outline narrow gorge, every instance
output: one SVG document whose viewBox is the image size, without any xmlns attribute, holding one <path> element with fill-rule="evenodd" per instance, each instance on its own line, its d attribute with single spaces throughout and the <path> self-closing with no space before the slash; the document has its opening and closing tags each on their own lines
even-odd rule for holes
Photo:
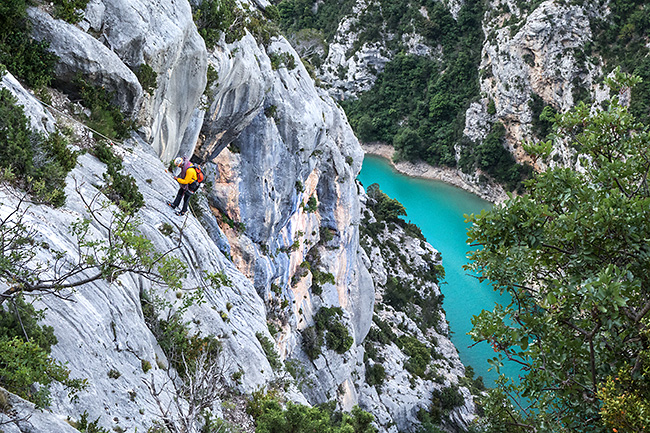
<svg viewBox="0 0 650 433">
<path fill-rule="evenodd" d="M 485 389 L 480 378 L 463 365 L 452 343 L 439 285 L 444 281 L 444 258 L 405 217 L 405 208 L 375 185 L 362 185 L 357 179 L 366 151 L 389 152 L 406 173 L 444 179 L 492 201 L 506 201 L 507 193 L 524 194 L 524 181 L 548 166 L 580 166 L 572 143 L 556 140 L 546 163 L 528 156 L 521 143 L 552 139 L 549 118 L 582 100 L 597 104 L 610 98 L 600 79 L 614 69 L 602 46 L 611 9 L 607 2 L 580 6 L 556 0 L 527 4 L 517 1 L 387 1 L 148 0 L 6 0 L 0 7 L 0 271 L 0 431 L 8 433 L 94 432 L 200 433 L 265 431 L 400 432 L 424 433 L 482 431 Z M 207 179 L 190 201 L 191 212 L 181 217 L 165 204 L 177 194 L 173 161 L 179 155 L 201 164 Z M 637 45 L 641 24 L 627 35 Z M 645 104 L 631 106 L 647 116 Z"/>
</svg>

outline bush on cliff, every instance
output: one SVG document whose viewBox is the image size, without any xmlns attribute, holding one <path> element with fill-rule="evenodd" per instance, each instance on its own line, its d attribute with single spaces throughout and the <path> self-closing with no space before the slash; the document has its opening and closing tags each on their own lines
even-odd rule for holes
<svg viewBox="0 0 650 433">
<path fill-rule="evenodd" d="M 492 282 L 496 290 L 510 292 L 512 301 L 509 305 L 500 305 L 473 318 L 472 338 L 492 345 L 498 356 L 488 362 L 498 369 L 507 359 L 518 363 L 523 371 L 518 380 L 501 377 L 484 402 L 489 431 L 527 432 L 532 431 L 571 431 L 584 432 L 646 431 L 650 418 L 642 413 L 650 400 L 650 352 L 648 340 L 650 270 L 650 189 L 647 178 L 650 167 L 650 129 L 640 122 L 614 97 L 600 110 L 581 104 L 556 120 L 562 138 L 578 149 L 583 172 L 560 167 L 548 169 L 527 182 L 528 194 L 511 198 L 503 205 L 467 218 L 473 224 L 468 241 L 478 249 L 470 253 L 471 263 L 467 269 Z M 634 85 L 639 80 L 617 72 L 614 79 L 607 80 L 614 96 Z M 527 148 L 540 156 L 548 157 L 550 146 L 544 144 Z M 519 403 L 526 403 L 526 409 L 513 409 Z"/>
</svg>

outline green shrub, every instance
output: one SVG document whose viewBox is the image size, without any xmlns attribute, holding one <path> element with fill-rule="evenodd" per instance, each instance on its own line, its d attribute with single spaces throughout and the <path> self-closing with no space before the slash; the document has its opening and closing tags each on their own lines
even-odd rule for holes
<svg viewBox="0 0 650 433">
<path fill-rule="evenodd" d="M 303 350 L 312 361 L 319 357 L 322 353 L 323 336 L 321 332 L 320 335 L 316 330 L 314 326 L 306 328 L 302 331 L 302 346 Z"/>
<path fill-rule="evenodd" d="M 3 0 L 0 4 L 0 62 L 15 76 L 25 81 L 27 85 L 36 89 L 49 85 L 53 77 L 54 66 L 58 58 L 52 53 L 48 51 L 49 43 L 34 41 L 30 36 L 30 24 L 26 13 L 27 4 L 26 0 Z"/>
<path fill-rule="evenodd" d="M 71 393 L 75 393 L 85 387 L 85 380 L 73 379 L 68 378 L 70 371 L 50 357 L 46 351 L 35 343 L 25 341 L 17 337 L 12 338 L 2 337 L 0 341 L 0 385 L 9 391 L 36 404 L 40 407 L 48 406 L 50 399 L 49 385 L 53 382 L 58 382 L 65 386 Z M 34 390 L 33 384 L 38 382 L 41 386 Z"/>
<path fill-rule="evenodd" d="M 315 360 L 322 352 L 322 346 L 324 340 L 327 348 L 342 354 L 349 350 L 354 341 L 348 330 L 339 319 L 342 315 L 342 311 L 340 307 L 321 307 L 314 317 L 315 325 L 307 328 L 302 332 L 303 340 L 303 349 L 310 359 Z"/>
<path fill-rule="evenodd" d="M 492 116 L 496 114 L 497 112 L 494 100 L 492 99 L 490 99 L 488 103 L 487 109 L 487 113 Z"/>
<path fill-rule="evenodd" d="M 184 378 L 193 373 L 197 359 L 205 352 L 213 359 L 217 359 L 222 349 L 221 341 L 210 335 L 204 337 L 197 334 L 192 334 L 188 323 L 183 321 L 178 311 L 166 319 L 158 319 L 156 302 L 152 301 L 143 291 L 141 295 L 141 305 L 146 324 L 152 332 L 173 368 Z"/>
<path fill-rule="evenodd" d="M 283 433 L 287 432 L 300 433 L 324 432 L 331 433 L 376 433 L 376 429 L 373 425 L 373 416 L 356 406 L 352 409 L 351 414 L 335 412 L 331 406 L 327 405 L 309 407 L 288 402 L 284 410 L 274 394 L 253 393 L 253 397 L 249 403 L 246 411 L 255 418 L 256 432 Z"/>
<path fill-rule="evenodd" d="M 135 73 L 144 91 L 152 95 L 155 90 L 157 86 L 157 73 L 153 69 L 153 68 L 145 63 L 144 63 L 137 67 Z"/>
<path fill-rule="evenodd" d="M 84 16 L 83 11 L 86 7 L 89 0 L 54 0 L 53 2 L 55 5 L 55 17 L 56 17 L 73 24 L 77 23 L 82 20 Z"/>
<path fill-rule="evenodd" d="M 534 93 L 533 93 L 528 103 L 528 105 L 532 112 L 532 123 L 533 131 L 538 138 L 545 140 L 552 131 L 552 128 L 556 111 L 550 106 L 545 104 L 541 97 Z"/>
<path fill-rule="evenodd" d="M 267 338 L 263 333 L 257 332 L 256 335 L 257 338 L 260 343 L 269 363 L 274 370 L 279 370 L 282 366 L 282 362 L 280 358 L 275 349 L 273 342 Z"/>
<path fill-rule="evenodd" d="M 208 49 L 212 49 L 217 43 L 222 32 L 228 31 L 234 23 L 237 16 L 238 6 L 234 0 L 204 0 L 196 5 L 192 2 L 193 8 L 193 17 L 200 35 L 202 36 Z M 238 36 L 235 40 L 242 36 Z"/>
<path fill-rule="evenodd" d="M 462 405 L 465 403 L 464 397 L 462 395 L 459 391 L 458 386 L 452 385 L 452 386 L 444 388 L 440 390 L 437 389 L 432 392 L 432 401 L 428 413 L 432 420 L 437 423 L 441 423 L 445 417 L 447 417 L 453 409 Z"/>
<path fill-rule="evenodd" d="M 213 89 L 213 86 L 217 86 L 219 77 L 218 73 L 212 64 L 208 64 L 206 76 L 206 85 L 204 93 L 206 96 L 210 97 L 214 96 L 216 89 Z"/>
<path fill-rule="evenodd" d="M 68 173 L 76 164 L 78 153 L 70 150 L 67 146 L 67 140 L 58 133 L 51 134 L 47 138 L 31 129 L 29 122 L 23 111 L 22 107 L 18 106 L 16 98 L 6 89 L 0 89 L 0 168 L 9 169 L 15 178 L 19 185 L 31 192 L 36 199 L 59 206 L 65 203 L 65 179 Z"/>
<path fill-rule="evenodd" d="M 350 349 L 354 341 L 347 328 L 339 321 L 332 321 L 327 325 L 326 342 L 327 348 L 335 351 L 341 355 Z"/>
<path fill-rule="evenodd" d="M 96 86 L 88 82 L 79 74 L 73 82 L 76 87 L 81 98 L 81 103 L 91 111 L 91 116 L 84 120 L 88 127 L 96 130 L 105 136 L 114 139 L 123 139 L 128 137 L 135 126 L 134 122 L 128 119 L 112 101 L 115 100 L 115 94 L 107 90 L 103 87 Z"/>
<path fill-rule="evenodd" d="M 421 342 L 415 337 L 405 335 L 400 337 L 397 340 L 398 345 L 409 358 L 405 363 L 404 366 L 406 370 L 415 376 L 425 378 L 426 374 L 427 368 L 431 360 L 431 351 L 428 346 Z"/>
<path fill-rule="evenodd" d="M 386 377 L 386 373 L 385 369 L 383 365 L 378 363 L 371 364 L 373 365 L 367 364 L 366 367 L 366 382 L 371 386 L 380 386 L 383 384 Z"/>
<path fill-rule="evenodd" d="M 141 367 L 144 373 L 147 373 L 152 367 L 151 362 L 147 360 L 141 360 Z"/>
<path fill-rule="evenodd" d="M 51 346 L 58 343 L 51 326 L 43 326 L 38 323 L 43 317 L 43 312 L 37 310 L 30 304 L 26 303 L 22 297 L 18 296 L 8 301 L 0 311 L 0 385 L 9 391 L 30 401 L 41 407 L 47 406 L 50 401 L 50 392 L 49 387 L 52 382 L 60 382 L 73 395 L 85 387 L 86 381 L 78 379 L 69 379 L 69 370 L 49 356 Z M 32 385 L 36 383 L 41 384 L 36 388 Z"/>
<path fill-rule="evenodd" d="M 308 200 L 308 201 L 305 207 L 305 211 L 308 213 L 313 213 L 317 211 L 318 209 L 318 202 L 315 196 L 313 194 Z"/>
<path fill-rule="evenodd" d="M 93 154 L 108 166 L 103 176 L 105 183 L 104 187 L 102 191 L 108 198 L 120 207 L 123 211 L 131 214 L 135 213 L 144 206 L 144 197 L 140 192 L 132 175 L 126 175 L 121 173 L 123 166 L 121 158 L 115 154 L 109 145 L 103 141 L 98 141 L 93 150 Z"/>
<path fill-rule="evenodd" d="M 44 312 L 40 310 L 36 310 L 32 304 L 25 302 L 23 296 L 19 296 L 7 301 L 8 307 L 0 310 L 0 338 L 19 338 L 27 340 L 37 345 L 49 354 L 51 350 L 51 346 L 56 345 L 58 341 L 51 326 L 41 325 L 38 322 L 44 318 Z"/>
<path fill-rule="evenodd" d="M 296 64 L 294 56 L 290 53 L 286 52 L 280 53 L 269 53 L 268 55 L 271 62 L 271 66 L 274 71 L 282 67 L 285 67 L 291 70 L 295 68 Z"/>
<path fill-rule="evenodd" d="M 509 190 L 513 191 L 521 186 L 523 181 L 532 173 L 532 168 L 527 165 L 520 165 L 516 163 L 511 153 L 505 149 L 503 142 L 505 135 L 505 127 L 499 121 L 492 126 L 492 130 L 481 144 L 476 147 L 475 152 L 475 158 L 477 166 L 491 176 L 497 181 L 506 185 Z"/>
<path fill-rule="evenodd" d="M 99 418 L 92 422 L 88 422 L 88 414 L 85 410 L 84 413 L 80 417 L 79 421 L 75 423 L 71 423 L 77 430 L 83 433 L 110 433 L 109 430 L 99 426 Z"/>
</svg>

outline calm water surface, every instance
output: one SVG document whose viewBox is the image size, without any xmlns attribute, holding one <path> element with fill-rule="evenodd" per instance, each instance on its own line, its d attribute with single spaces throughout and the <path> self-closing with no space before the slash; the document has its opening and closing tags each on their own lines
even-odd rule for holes
<svg viewBox="0 0 650 433">
<path fill-rule="evenodd" d="M 452 340 L 460 352 L 461 359 L 465 365 L 471 365 L 475 370 L 477 375 L 482 375 L 488 387 L 498 375 L 493 371 L 488 372 L 489 367 L 486 360 L 496 355 L 486 342 L 470 348 L 473 342 L 467 333 L 471 330 L 471 317 L 480 313 L 482 309 L 491 310 L 496 302 L 507 303 L 507 298 L 502 298 L 487 282 L 479 283 L 477 279 L 467 274 L 461 267 L 468 262 L 466 254 L 470 247 L 466 244 L 468 224 L 464 222 L 464 214 L 476 213 L 491 207 L 491 203 L 461 189 L 441 182 L 408 177 L 393 170 L 387 160 L 378 157 L 366 155 L 359 179 L 366 188 L 373 183 L 378 183 L 382 191 L 403 204 L 407 212 L 405 219 L 418 225 L 429 243 L 442 253 L 443 265 L 447 275 L 440 289 L 445 296 L 443 304 L 452 333 Z M 506 366 L 500 371 L 511 377 L 516 377 L 517 373 L 515 366 Z"/>
</svg>

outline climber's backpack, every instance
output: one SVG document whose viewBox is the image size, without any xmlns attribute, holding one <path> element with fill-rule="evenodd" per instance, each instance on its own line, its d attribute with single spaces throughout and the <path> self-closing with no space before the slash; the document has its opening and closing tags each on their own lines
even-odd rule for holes
<svg viewBox="0 0 650 433">
<path fill-rule="evenodd" d="M 195 169 L 197 176 L 197 182 L 202 184 L 205 178 L 204 173 L 203 173 L 201 168 L 200 165 L 196 164 L 194 164 L 193 167 Z"/>
</svg>

